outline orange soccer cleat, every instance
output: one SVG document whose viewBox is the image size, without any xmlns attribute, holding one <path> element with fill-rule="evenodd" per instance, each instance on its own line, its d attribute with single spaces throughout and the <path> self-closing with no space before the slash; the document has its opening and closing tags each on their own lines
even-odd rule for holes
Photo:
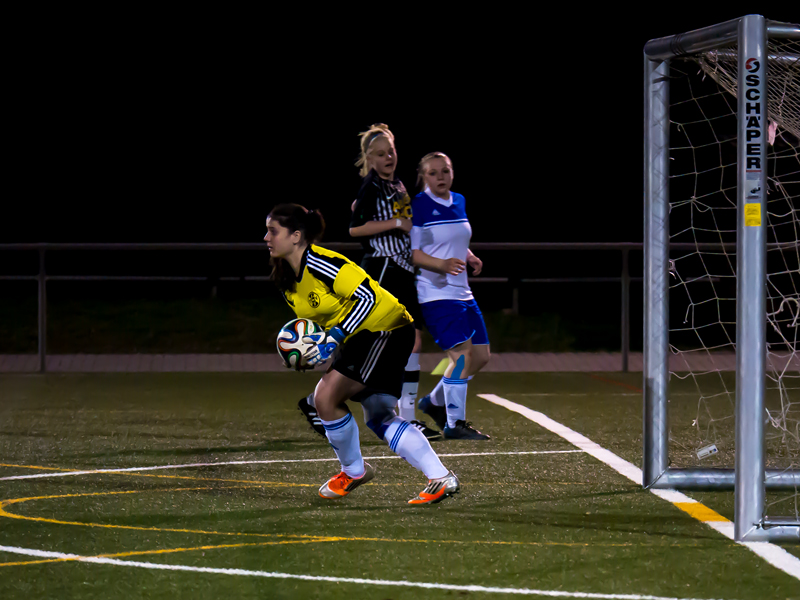
<svg viewBox="0 0 800 600">
<path fill-rule="evenodd" d="M 420 492 L 418 496 L 407 502 L 414 505 L 423 504 L 434 504 L 460 491 L 460 484 L 456 475 L 451 470 L 447 475 L 441 478 L 429 480 L 428 484 L 423 491 Z"/>
<path fill-rule="evenodd" d="M 345 496 L 359 486 L 372 480 L 375 474 L 373 467 L 365 462 L 365 472 L 360 478 L 353 478 L 344 473 L 343 471 L 328 480 L 319 490 L 319 496 L 328 499 L 337 499 Z"/>
</svg>

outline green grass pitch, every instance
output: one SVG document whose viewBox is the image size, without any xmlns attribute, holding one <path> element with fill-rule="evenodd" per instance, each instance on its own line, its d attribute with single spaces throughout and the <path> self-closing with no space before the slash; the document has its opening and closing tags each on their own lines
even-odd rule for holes
<svg viewBox="0 0 800 600">
<path fill-rule="evenodd" d="M 435 506 L 413 507 L 406 504 L 426 483 L 423 476 L 390 452 L 364 425 L 360 407 L 350 405 L 361 427 L 362 451 L 377 471 L 376 479 L 338 502 L 319 498 L 317 488 L 339 469 L 331 447 L 310 429 L 295 404 L 317 383 L 315 374 L 269 373 L 261 374 L 174 374 L 0 375 L 0 547 L 44 551 L 40 556 L 0 550 L 0 598 L 215 598 L 405 599 L 519 597 L 513 590 L 544 598 L 544 592 L 570 598 L 592 593 L 600 596 L 733 599 L 800 598 L 800 582 L 738 545 L 528 419 L 476 396 L 492 393 L 546 414 L 635 465 L 641 464 L 641 374 L 480 374 L 469 384 L 468 419 L 493 438 L 489 442 L 439 441 L 432 445 L 462 480 L 462 493 Z M 729 519 L 734 518 L 732 493 L 687 493 Z M 56 476 L 71 470 L 135 469 L 143 470 Z M 66 555 L 110 559 L 100 564 L 73 560 Z M 423 374 L 420 392 L 429 390 L 436 378 Z M 800 556 L 797 547 L 785 546 L 793 555 Z M 215 463 L 207 466 L 177 467 L 197 463 Z M 454 586 L 443 589 L 422 584 Z"/>
</svg>

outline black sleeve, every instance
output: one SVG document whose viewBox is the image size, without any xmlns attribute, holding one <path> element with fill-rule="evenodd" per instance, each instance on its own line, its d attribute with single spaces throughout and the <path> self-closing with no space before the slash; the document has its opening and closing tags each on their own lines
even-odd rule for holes
<svg viewBox="0 0 800 600">
<path fill-rule="evenodd" d="M 376 186 L 371 177 L 367 177 L 364 182 L 357 195 L 355 208 L 351 217 L 350 228 L 360 226 L 370 221 L 376 220 L 377 208 L 377 203 L 379 188 Z"/>
<path fill-rule="evenodd" d="M 348 335 L 356 330 L 370 314 L 376 305 L 376 296 L 369 283 L 369 279 L 364 279 L 354 292 L 352 298 L 356 302 L 348 313 L 341 321 L 339 325 L 342 330 Z"/>
</svg>

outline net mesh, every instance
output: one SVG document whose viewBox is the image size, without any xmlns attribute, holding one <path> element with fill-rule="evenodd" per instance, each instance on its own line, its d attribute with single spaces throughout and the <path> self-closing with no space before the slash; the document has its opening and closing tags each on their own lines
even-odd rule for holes
<svg viewBox="0 0 800 600">
<path fill-rule="evenodd" d="M 737 172 L 737 54 L 735 46 L 671 61 L 670 84 L 670 244 L 671 248 L 670 317 L 671 382 L 670 387 L 670 454 L 673 467 L 733 466 L 735 445 L 736 291 Z M 765 448 L 767 469 L 800 469 L 800 242 L 800 43 L 796 40 L 768 40 L 768 109 L 769 123 L 767 211 L 767 371 Z M 798 493 L 767 494 L 767 513 L 800 515 Z"/>
</svg>

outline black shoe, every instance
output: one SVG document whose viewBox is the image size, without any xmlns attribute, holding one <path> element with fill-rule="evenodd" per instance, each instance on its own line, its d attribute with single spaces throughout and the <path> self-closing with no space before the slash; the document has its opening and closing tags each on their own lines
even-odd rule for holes
<svg viewBox="0 0 800 600">
<path fill-rule="evenodd" d="M 470 423 L 460 419 L 453 428 L 445 426 L 443 429 L 445 439 L 456 439 L 479 440 L 489 440 L 490 437 L 473 428 Z"/>
<path fill-rule="evenodd" d="M 431 417 L 440 429 L 444 429 L 447 421 L 446 409 L 442 406 L 437 406 L 432 403 L 429 395 L 420 399 L 418 406 L 421 411 Z"/>
<path fill-rule="evenodd" d="M 307 398 L 304 397 L 298 402 L 298 406 L 301 411 L 314 431 L 323 437 L 327 439 L 324 427 L 321 420 L 318 415 L 315 408 L 308 403 Z"/>
<path fill-rule="evenodd" d="M 428 427 L 424 421 L 413 420 L 409 422 L 412 425 L 423 433 L 426 438 L 430 441 L 434 440 L 438 440 L 442 438 L 442 434 L 441 432 Z"/>
</svg>

